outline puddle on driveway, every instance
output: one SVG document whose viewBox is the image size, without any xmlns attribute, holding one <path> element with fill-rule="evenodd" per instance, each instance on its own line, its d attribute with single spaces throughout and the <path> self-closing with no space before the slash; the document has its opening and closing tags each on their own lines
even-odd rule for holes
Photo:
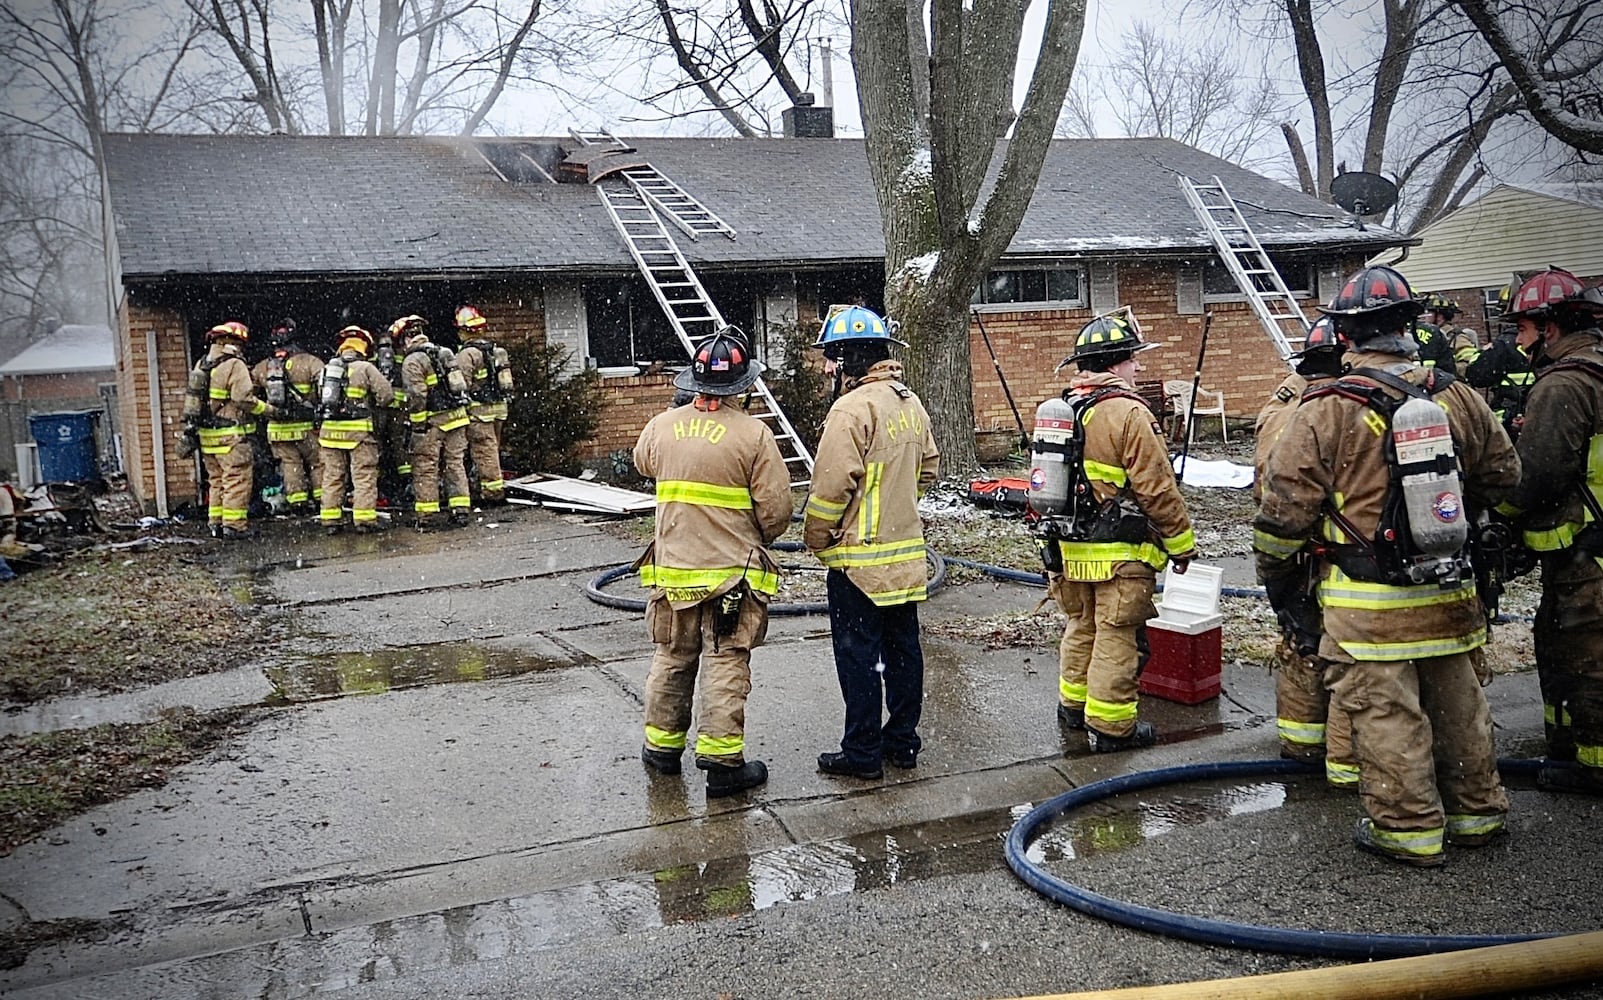
<svg viewBox="0 0 1603 1000">
<path fill-rule="evenodd" d="M 394 690 L 441 684 L 471 682 L 514 677 L 538 671 L 572 666 L 572 659 L 542 657 L 510 649 L 492 649 L 468 643 L 443 643 L 435 645 L 328 654 L 269 666 L 264 669 L 278 699 L 291 703 L 348 696 L 379 694 Z"/>
<path fill-rule="evenodd" d="M 1075 860 L 1134 847 L 1174 831 L 1283 807 L 1292 799 L 1309 795 L 1293 781 L 1195 783 L 1120 795 L 1080 808 L 1042 827 L 1026 850 L 1026 857 L 1035 864 Z M 1015 821 L 1028 812 L 1034 805 L 1024 805 L 1012 810 Z"/>
</svg>

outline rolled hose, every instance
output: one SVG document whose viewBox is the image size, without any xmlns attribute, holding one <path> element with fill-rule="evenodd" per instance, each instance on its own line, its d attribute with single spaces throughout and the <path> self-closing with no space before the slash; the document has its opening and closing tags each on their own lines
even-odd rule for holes
<svg viewBox="0 0 1603 1000">
<path fill-rule="evenodd" d="M 615 609 L 644 613 L 647 603 L 645 599 L 626 597 L 607 593 L 603 588 L 634 571 L 632 565 L 625 564 L 604 571 L 586 583 L 585 594 L 591 601 Z M 771 602 L 767 610 L 770 615 L 795 616 L 828 613 L 828 602 Z M 934 549 L 925 549 L 932 568 L 931 578 L 926 591 L 933 595 L 943 587 L 946 579 L 946 560 Z M 781 541 L 773 543 L 768 547 L 776 550 L 790 552 L 802 551 L 804 547 L 799 542 Z"/>
<path fill-rule="evenodd" d="M 1402 935 L 1292 929 L 1227 921 L 1178 913 L 1118 900 L 1055 877 L 1028 859 L 1027 848 L 1042 826 L 1068 811 L 1121 794 L 1170 784 L 1206 780 L 1308 774 L 1307 766 L 1287 760 L 1203 762 L 1102 779 L 1059 795 L 1035 807 L 1013 825 L 1004 844 L 1007 863 L 1021 880 L 1045 897 L 1088 915 L 1129 927 L 1198 943 L 1316 957 L 1360 959 L 1402 957 L 1547 939 L 1558 934 L 1506 935 Z M 1500 759 L 1497 764 L 1503 773 L 1533 774 L 1545 761 Z"/>
</svg>

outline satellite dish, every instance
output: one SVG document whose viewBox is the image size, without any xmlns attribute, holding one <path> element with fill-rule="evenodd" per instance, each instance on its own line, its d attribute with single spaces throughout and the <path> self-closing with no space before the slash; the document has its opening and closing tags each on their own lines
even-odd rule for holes
<svg viewBox="0 0 1603 1000">
<path fill-rule="evenodd" d="M 1345 172 L 1337 175 L 1331 182 L 1330 191 L 1333 202 L 1359 217 L 1379 215 L 1391 208 L 1397 201 L 1398 190 L 1395 184 L 1381 175 L 1367 172 Z"/>
</svg>

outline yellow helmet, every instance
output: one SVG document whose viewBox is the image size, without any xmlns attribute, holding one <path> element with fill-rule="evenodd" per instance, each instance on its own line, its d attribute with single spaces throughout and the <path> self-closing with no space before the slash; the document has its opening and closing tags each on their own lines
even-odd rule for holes
<svg viewBox="0 0 1603 1000">
<path fill-rule="evenodd" d="M 348 349 L 357 349 L 365 357 L 371 355 L 374 344 L 374 339 L 371 333 L 362 327 L 355 325 L 349 325 L 341 330 L 338 335 L 338 350 L 342 352 Z"/>
<path fill-rule="evenodd" d="M 221 338 L 230 337 L 246 343 L 249 339 L 249 330 L 244 324 L 237 321 L 228 321 L 212 327 L 207 333 L 205 339 L 208 343 Z"/>
<path fill-rule="evenodd" d="M 486 319 L 477 308 L 471 305 L 461 305 L 455 312 L 455 325 L 459 328 L 475 328 L 485 325 Z"/>
</svg>

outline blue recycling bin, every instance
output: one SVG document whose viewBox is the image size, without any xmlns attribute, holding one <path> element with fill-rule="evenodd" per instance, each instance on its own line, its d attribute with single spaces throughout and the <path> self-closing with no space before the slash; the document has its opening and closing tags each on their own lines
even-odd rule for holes
<svg viewBox="0 0 1603 1000">
<path fill-rule="evenodd" d="M 48 414 L 29 414 L 29 428 L 37 447 L 42 481 L 47 482 L 82 482 L 100 480 L 95 437 L 95 425 L 100 415 L 100 411 L 74 411 Z"/>
</svg>

